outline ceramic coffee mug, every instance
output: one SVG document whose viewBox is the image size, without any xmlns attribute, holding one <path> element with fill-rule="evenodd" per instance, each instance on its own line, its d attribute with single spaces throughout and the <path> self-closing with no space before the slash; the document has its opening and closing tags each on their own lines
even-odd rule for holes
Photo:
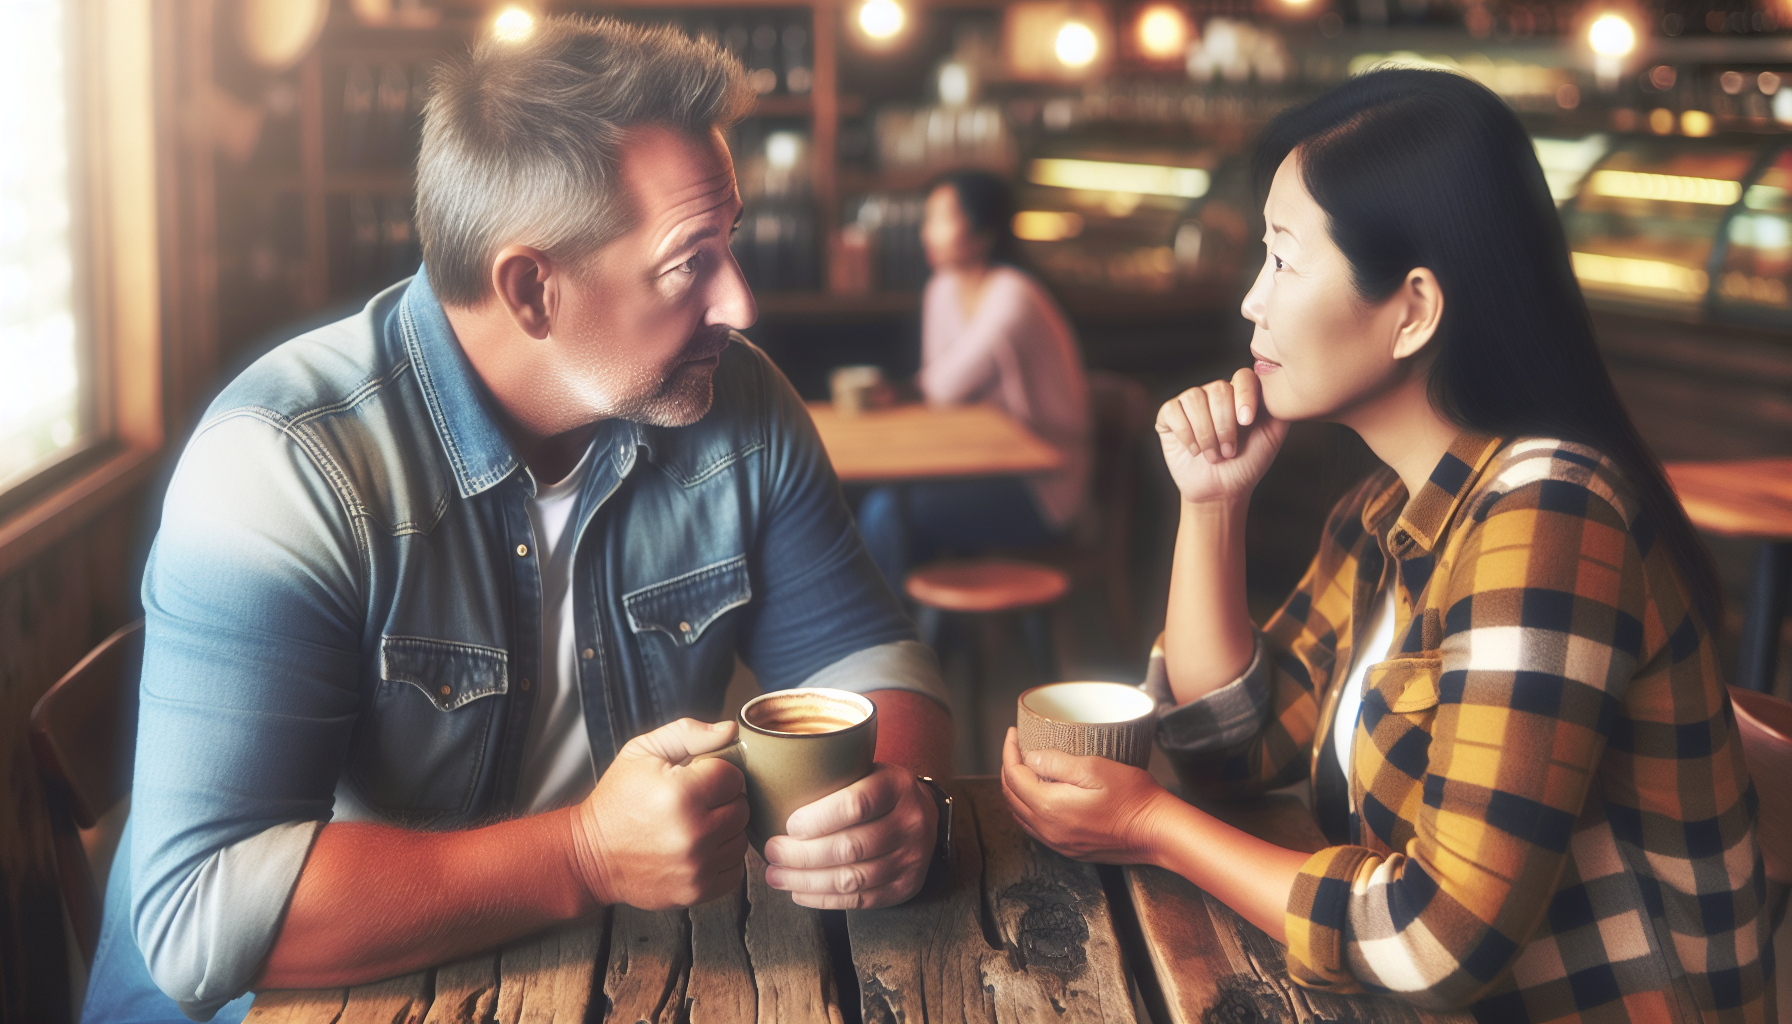
<svg viewBox="0 0 1792 1024">
<path fill-rule="evenodd" d="M 1034 687 L 1023 692 L 1018 700 L 1017 722 L 1018 742 L 1023 753 L 1037 749 L 1055 749 L 1079 756 L 1097 755 L 1141 768 L 1148 766 L 1153 740 L 1156 707 L 1151 697 L 1136 687 L 1112 682 L 1061 682 Z"/>
<path fill-rule="evenodd" d="M 784 834 L 790 814 L 865 777 L 872 770 L 877 736 L 876 705 L 863 695 L 829 687 L 772 691 L 749 700 L 738 714 L 739 739 L 728 747 L 692 758 L 721 757 L 736 765 L 744 773 L 750 814 L 747 837 L 763 853 L 764 843 L 772 836 Z"/>
</svg>

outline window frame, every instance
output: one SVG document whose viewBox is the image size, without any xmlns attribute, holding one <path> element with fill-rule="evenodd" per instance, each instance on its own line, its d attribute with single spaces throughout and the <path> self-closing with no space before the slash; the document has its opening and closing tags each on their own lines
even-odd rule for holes
<svg viewBox="0 0 1792 1024">
<path fill-rule="evenodd" d="M 146 480 L 163 445 L 160 219 L 155 65 L 157 30 L 154 0 L 65 0 L 66 94 L 72 124 L 69 132 L 71 288 L 75 309 L 82 432 L 72 445 L 50 456 L 0 493 L 0 575 L 7 572 L 82 526 L 97 512 L 123 498 Z"/>
</svg>

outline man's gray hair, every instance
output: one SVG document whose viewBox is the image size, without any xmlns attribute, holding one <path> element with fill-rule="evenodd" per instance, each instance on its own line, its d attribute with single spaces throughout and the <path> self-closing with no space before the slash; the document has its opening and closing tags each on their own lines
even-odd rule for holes
<svg viewBox="0 0 1792 1024">
<path fill-rule="evenodd" d="M 695 135 L 731 127 L 750 111 L 755 98 L 738 61 L 712 41 L 694 39 L 669 27 L 639 27 L 608 18 L 593 20 L 562 16 L 540 19 L 526 39 L 506 40 L 488 36 L 468 54 L 437 67 L 425 111 L 417 177 L 417 223 L 430 282 L 440 302 L 462 306 L 479 306 L 490 293 L 490 262 L 500 247 L 518 242 L 540 249 L 556 260 L 575 264 L 632 227 L 635 211 L 619 187 L 617 171 L 623 139 L 631 128 L 657 124 Z"/>
</svg>

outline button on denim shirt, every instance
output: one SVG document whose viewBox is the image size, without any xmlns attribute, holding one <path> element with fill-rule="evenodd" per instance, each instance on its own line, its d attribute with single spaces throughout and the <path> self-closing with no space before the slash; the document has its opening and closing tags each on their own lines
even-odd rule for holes
<svg viewBox="0 0 1792 1024">
<path fill-rule="evenodd" d="M 512 814 L 540 664 L 543 597 L 526 504 L 536 484 L 497 425 L 492 398 L 471 368 L 423 274 L 376 297 L 361 314 L 286 343 L 241 375 L 214 403 L 178 465 L 144 584 L 147 636 L 131 828 L 132 925 L 152 978 L 192 1016 L 204 1017 L 249 987 L 265 961 L 316 830 L 327 820 L 375 820 L 428 829 L 463 828 Z M 713 408 L 695 425 L 669 429 L 612 419 L 598 425 L 593 464 L 575 510 L 574 600 L 581 699 L 599 772 L 629 738 L 681 716 L 718 719 L 737 653 L 768 690 L 805 683 L 855 689 L 910 688 L 944 702 L 936 666 L 863 548 L 817 433 L 795 393 L 765 356 L 737 335 L 716 370 Z"/>
</svg>

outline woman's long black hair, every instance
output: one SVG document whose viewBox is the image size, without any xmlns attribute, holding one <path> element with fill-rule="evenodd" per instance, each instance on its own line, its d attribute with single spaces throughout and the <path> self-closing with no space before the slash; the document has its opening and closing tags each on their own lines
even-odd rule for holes
<svg viewBox="0 0 1792 1024">
<path fill-rule="evenodd" d="M 1366 302 L 1385 301 L 1415 267 L 1430 268 L 1446 299 L 1427 387 L 1434 406 L 1458 425 L 1491 435 L 1555 437 L 1593 447 L 1616 463 L 1640 497 L 1646 531 L 1667 545 L 1682 582 L 1708 631 L 1721 623 L 1722 590 L 1713 562 L 1615 391 L 1594 339 L 1592 322 L 1571 264 L 1564 232 L 1530 140 L 1514 113 L 1493 93 L 1466 77 L 1441 70 L 1385 69 L 1357 76 L 1312 102 L 1285 112 L 1264 129 L 1252 167 L 1260 201 L 1287 155 L 1298 150 L 1303 184 L 1328 216 L 1331 237 L 1352 266 L 1355 289 Z"/>
</svg>

